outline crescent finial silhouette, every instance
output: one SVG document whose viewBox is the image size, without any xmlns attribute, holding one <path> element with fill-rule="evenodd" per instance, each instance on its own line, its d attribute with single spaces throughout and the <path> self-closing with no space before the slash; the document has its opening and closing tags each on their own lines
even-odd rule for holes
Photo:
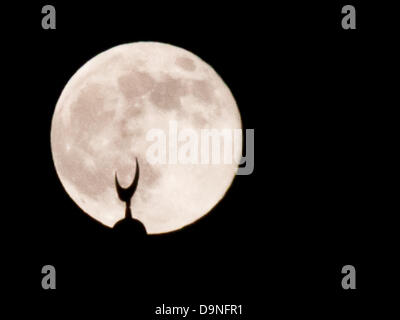
<svg viewBox="0 0 400 320">
<path fill-rule="evenodd" d="M 134 179 L 132 183 L 129 187 L 125 188 L 124 188 L 120 185 L 118 179 L 116 171 L 115 174 L 115 183 L 118 195 L 120 200 L 126 203 L 126 209 L 128 212 L 130 206 L 130 202 L 137 188 L 139 177 L 139 166 L 137 158 L 136 159 L 136 170 Z"/>
</svg>

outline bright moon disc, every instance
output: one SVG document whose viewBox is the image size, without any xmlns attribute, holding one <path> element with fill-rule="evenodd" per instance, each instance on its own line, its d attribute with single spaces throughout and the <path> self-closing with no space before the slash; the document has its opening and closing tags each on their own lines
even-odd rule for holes
<svg viewBox="0 0 400 320">
<path fill-rule="evenodd" d="M 171 137 L 171 123 L 177 124 L 178 131 L 189 129 L 200 137 L 203 129 L 230 130 L 241 129 L 241 120 L 237 105 L 228 87 L 213 69 L 197 56 L 183 49 L 171 45 L 152 42 L 139 42 L 117 46 L 105 51 L 91 59 L 74 74 L 65 87 L 56 105 L 51 128 L 51 148 L 56 171 L 67 193 L 84 212 L 105 225 L 111 227 L 124 216 L 125 204 L 119 200 L 114 183 L 115 172 L 123 188 L 130 184 L 135 174 L 135 158 L 139 162 L 140 176 L 137 190 L 131 201 L 132 216 L 141 221 L 149 234 L 163 233 L 179 229 L 199 219 L 211 210 L 224 196 L 235 176 L 242 150 L 242 143 L 231 151 L 234 161 L 227 163 L 222 161 L 205 163 L 193 161 L 172 163 L 170 148 L 175 143 Z M 149 131 L 154 129 L 165 131 L 167 163 L 149 161 L 147 155 L 156 141 L 149 138 Z M 190 140 L 178 135 L 177 150 Z"/>
</svg>

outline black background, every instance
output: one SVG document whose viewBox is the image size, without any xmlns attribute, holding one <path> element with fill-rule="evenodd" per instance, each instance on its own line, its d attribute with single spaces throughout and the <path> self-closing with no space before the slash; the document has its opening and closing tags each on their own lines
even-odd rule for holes
<svg viewBox="0 0 400 320">
<path fill-rule="evenodd" d="M 392 143 L 395 103 L 390 98 L 396 85 L 392 78 L 394 63 L 392 20 L 373 4 L 333 1 L 328 4 L 318 2 L 228 3 L 205 2 L 163 3 L 111 2 L 107 4 L 54 2 L 24 5 L 6 10 L 9 20 L 4 27 L 7 57 L 4 61 L 11 84 L 5 94 L 10 95 L 11 115 L 6 121 L 6 141 L 13 157 L 4 157 L 7 163 L 8 190 L 4 213 L 10 220 L 3 232 L 8 271 L 3 274 L 13 291 L 10 295 L 20 305 L 14 311 L 56 318 L 61 314 L 94 316 L 107 314 L 115 318 L 164 319 L 153 314 L 158 305 L 243 304 L 245 319 L 256 319 L 277 314 L 281 317 L 305 315 L 319 319 L 328 315 L 352 317 L 373 306 L 378 296 L 385 295 L 392 284 L 391 259 L 396 255 L 394 215 L 395 210 L 390 203 L 395 194 L 395 180 L 391 165 L 396 145 Z M 239 106 L 244 128 L 255 128 L 255 169 L 252 175 L 236 177 L 226 196 L 212 212 L 196 223 L 171 234 L 150 237 L 143 242 L 127 246 L 119 242 L 115 234 L 81 212 L 64 190 L 55 172 L 50 151 L 50 125 L 56 102 L 65 84 L 81 65 L 100 52 L 119 44 L 137 41 L 156 41 L 169 43 L 190 50 L 211 65 L 229 86 Z M 357 12 L 357 30 L 342 30 L 341 25 L 341 7 L 346 4 L 355 4 Z M 54 4 L 57 11 L 57 30 L 41 29 L 41 9 L 44 4 Z M 41 287 L 41 267 L 47 264 L 55 265 L 57 272 L 57 289 L 45 291 Z M 341 286 L 341 268 L 349 263 L 357 269 L 357 289 L 345 291 Z"/>
</svg>

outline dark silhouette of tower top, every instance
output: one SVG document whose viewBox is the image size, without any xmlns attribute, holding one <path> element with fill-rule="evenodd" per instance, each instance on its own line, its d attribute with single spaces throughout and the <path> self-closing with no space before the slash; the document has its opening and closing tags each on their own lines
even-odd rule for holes
<svg viewBox="0 0 400 320">
<path fill-rule="evenodd" d="M 136 158 L 136 170 L 134 179 L 130 186 L 126 188 L 121 187 L 117 177 L 117 173 L 115 173 L 115 179 L 116 189 L 120 200 L 125 202 L 126 206 L 125 211 L 125 217 L 114 225 L 114 229 L 121 233 L 128 238 L 136 238 L 140 236 L 146 235 L 146 231 L 144 225 L 139 221 L 133 218 L 130 207 L 131 200 L 136 190 L 138 185 L 139 177 L 140 173 L 138 160 Z"/>
</svg>

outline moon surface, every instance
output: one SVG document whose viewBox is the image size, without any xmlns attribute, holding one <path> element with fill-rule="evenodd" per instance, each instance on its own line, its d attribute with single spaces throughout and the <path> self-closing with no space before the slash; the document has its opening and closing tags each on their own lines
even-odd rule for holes
<svg viewBox="0 0 400 320">
<path fill-rule="evenodd" d="M 128 186 L 134 177 L 135 169 L 135 158 L 139 160 L 140 176 L 137 190 L 131 201 L 132 216 L 141 221 L 149 234 L 165 233 L 179 229 L 197 220 L 209 212 L 224 196 L 235 176 L 242 151 L 242 146 L 233 150 L 234 161 L 230 163 L 174 163 L 151 163 L 147 160 L 146 153 L 153 142 L 146 139 L 149 129 L 161 129 L 168 136 L 171 121 L 176 121 L 178 129 L 191 129 L 200 134 L 200 129 L 242 129 L 240 114 L 236 103 L 229 89 L 213 68 L 191 52 L 168 44 L 152 42 L 137 42 L 117 46 L 103 52 L 88 61 L 70 79 L 63 90 L 56 105 L 51 126 L 51 148 L 56 171 L 67 193 L 83 211 L 104 225 L 111 227 L 124 216 L 125 204 L 118 199 L 114 181 L 115 172 L 122 186 Z"/>
</svg>

